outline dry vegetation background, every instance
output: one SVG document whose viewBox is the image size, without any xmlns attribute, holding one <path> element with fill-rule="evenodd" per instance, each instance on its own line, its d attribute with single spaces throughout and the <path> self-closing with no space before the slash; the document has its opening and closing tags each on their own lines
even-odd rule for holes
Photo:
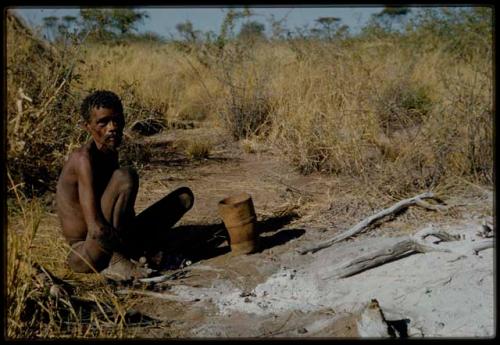
<svg viewBox="0 0 500 345">
<path fill-rule="evenodd" d="M 92 89 L 111 89 L 122 97 L 129 125 L 137 119 L 154 118 L 166 122 L 178 120 L 204 121 L 212 126 L 223 127 L 233 139 L 254 141 L 278 151 L 304 175 L 316 171 L 348 177 L 382 194 L 400 198 L 428 189 L 444 191 L 465 183 L 493 185 L 493 115 L 491 9 L 478 7 L 470 19 L 457 24 L 429 20 L 406 34 L 378 34 L 374 31 L 346 39 L 326 40 L 303 37 L 275 40 L 248 39 L 201 43 L 120 42 L 111 44 L 87 40 L 80 44 L 54 45 L 38 39 L 12 16 L 7 16 L 7 129 L 8 213 L 9 227 L 7 251 L 7 332 L 10 337 L 83 336 L 122 336 L 126 316 L 117 315 L 96 325 L 110 322 L 117 327 L 85 328 L 80 323 L 82 315 L 65 316 L 72 321 L 63 323 L 53 311 L 59 308 L 33 277 L 32 263 L 50 252 L 51 260 L 43 260 L 53 271 L 63 264 L 65 248 L 48 247 L 38 253 L 28 250 L 36 241 L 38 226 L 43 213 L 43 196 L 54 191 L 55 183 L 65 156 L 76 146 L 88 138 L 78 127 L 78 107 L 83 97 Z M 147 155 L 131 148 L 124 159 L 146 159 Z M 110 303 L 120 306 L 102 283 L 98 287 Z"/>
</svg>

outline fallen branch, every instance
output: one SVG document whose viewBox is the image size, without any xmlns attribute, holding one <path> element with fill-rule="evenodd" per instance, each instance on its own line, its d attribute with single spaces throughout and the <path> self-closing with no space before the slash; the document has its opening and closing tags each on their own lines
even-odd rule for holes
<svg viewBox="0 0 500 345">
<path fill-rule="evenodd" d="M 476 234 L 480 237 L 486 238 L 490 238 L 494 237 L 494 233 L 493 229 L 494 229 L 492 221 L 486 220 L 484 220 L 481 225 L 480 231 Z"/>
<path fill-rule="evenodd" d="M 452 235 L 444 231 L 440 230 L 436 230 L 431 226 L 432 227 L 425 228 L 417 233 L 413 236 L 418 240 L 423 241 L 426 237 L 431 236 L 432 236 L 436 237 L 442 241 L 453 241 L 460 240 L 460 235 Z"/>
<path fill-rule="evenodd" d="M 446 211 L 450 208 L 449 207 L 442 205 L 437 205 L 431 204 L 420 199 L 416 201 L 416 205 L 425 208 L 429 210 L 438 211 Z"/>
<path fill-rule="evenodd" d="M 387 245 L 382 248 L 367 254 L 361 256 L 347 263 L 332 272 L 334 273 L 324 279 L 335 278 L 345 278 L 356 274 L 371 268 L 377 267 L 389 262 L 393 261 L 418 253 L 426 253 L 435 251 L 444 252 L 451 252 L 450 250 L 434 245 L 423 242 L 421 233 L 418 236 L 406 237 L 394 244 Z M 439 232 L 446 234 L 444 237 L 455 241 L 456 238 L 444 232 Z"/>
<path fill-rule="evenodd" d="M 299 251 L 300 254 L 305 254 L 311 252 L 313 253 L 330 246 L 336 243 L 360 233 L 375 222 L 380 219 L 392 214 L 394 214 L 410 206 L 420 203 L 420 206 L 422 206 L 421 200 L 423 199 L 436 198 L 433 192 L 427 192 L 411 198 L 402 200 L 392 206 L 381 211 L 363 220 L 347 231 L 335 236 L 331 239 L 319 244 Z"/>
<path fill-rule="evenodd" d="M 120 290 L 116 291 L 117 294 L 122 295 L 138 295 L 157 298 L 171 301 L 180 302 L 189 302 L 193 301 L 192 299 L 188 299 L 180 297 L 179 296 L 170 294 L 154 292 L 150 291 L 140 290 L 122 289 L 124 290 Z"/>
<path fill-rule="evenodd" d="M 171 279 L 175 277 L 176 274 L 175 273 L 173 274 L 167 274 L 149 278 L 144 278 L 138 279 L 140 282 L 145 283 L 160 283 Z"/>
<path fill-rule="evenodd" d="M 408 238 L 394 244 L 387 246 L 376 251 L 359 257 L 349 262 L 335 271 L 334 274 L 326 278 L 345 278 L 351 276 L 368 269 L 382 265 L 387 262 L 396 260 L 414 253 L 418 253 L 418 251 L 413 240 Z"/>
<path fill-rule="evenodd" d="M 17 135 L 20 122 L 23 112 L 23 100 L 27 100 L 28 102 L 32 103 L 32 99 L 26 95 L 25 94 L 23 89 L 19 88 L 18 90 L 16 103 L 17 109 L 17 114 L 14 120 L 14 133 Z"/>
<path fill-rule="evenodd" d="M 473 246 L 473 251 L 476 256 L 480 251 L 490 248 L 493 248 L 494 246 L 494 241 L 491 237 L 490 239 L 484 240 L 478 243 Z"/>
</svg>

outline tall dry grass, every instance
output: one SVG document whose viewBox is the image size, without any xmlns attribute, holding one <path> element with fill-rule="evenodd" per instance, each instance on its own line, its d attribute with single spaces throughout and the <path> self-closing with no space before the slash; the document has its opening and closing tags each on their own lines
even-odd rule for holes
<svg viewBox="0 0 500 345">
<path fill-rule="evenodd" d="M 218 93 L 213 81 L 199 76 L 193 63 L 200 69 L 202 68 L 188 56 L 177 50 L 174 46 L 153 44 L 149 45 L 138 43 L 125 46 L 110 46 L 94 44 L 86 46 L 84 62 L 78 66 L 78 72 L 83 76 L 82 83 L 82 89 L 112 89 L 123 99 L 126 113 L 136 118 L 142 113 L 146 116 L 152 116 L 157 112 L 169 120 L 181 120 L 186 119 L 203 120 L 210 114 L 212 97 Z"/>
<path fill-rule="evenodd" d="M 227 44 L 222 53 L 203 54 L 203 60 L 196 49 L 184 52 L 171 45 L 113 47 L 97 46 L 88 49 L 80 74 L 87 76 L 83 84 L 88 88 L 110 88 L 126 94 L 123 85 L 133 85 L 134 94 L 150 109 L 156 108 L 168 119 L 206 119 L 216 125 L 227 127 L 237 140 L 256 135 L 265 139 L 303 173 L 317 171 L 354 176 L 379 186 L 387 192 L 399 194 L 434 187 L 449 177 L 458 176 L 484 183 L 492 183 L 492 61 L 489 55 L 475 56 L 470 60 L 440 49 L 422 49 L 421 45 L 400 44 L 392 38 L 366 41 L 361 40 L 343 44 L 304 40 L 278 43 L 257 42 L 249 46 L 236 43 Z"/>
<path fill-rule="evenodd" d="M 288 69 L 273 88 L 279 95 L 274 104 L 271 140 L 304 172 L 319 170 L 361 177 L 391 192 L 403 193 L 436 186 L 444 177 L 460 176 L 492 183 L 492 71 L 490 58 L 479 59 L 472 65 L 438 51 L 422 53 L 382 42 L 360 44 L 339 51 L 336 46 L 318 46 L 316 52 L 300 61 L 289 61 Z"/>
<path fill-rule="evenodd" d="M 119 311 L 117 318 L 103 321 L 94 315 L 92 327 L 70 312 L 60 317 L 60 309 L 33 277 L 32 262 L 40 262 L 63 276 L 73 277 L 68 271 L 60 271 L 68 250 L 57 237 L 43 238 L 38 231 L 43 209 L 34 199 L 25 199 L 13 191 L 20 190 L 31 196 L 52 190 L 66 155 L 87 137 L 78 127 L 78 108 L 83 97 L 93 89 L 110 89 L 122 96 L 128 124 L 143 118 L 161 118 L 166 121 L 183 120 L 205 121 L 206 126 L 222 126 L 236 139 L 256 138 L 288 160 L 297 170 L 305 174 L 316 171 L 343 176 L 358 183 L 357 190 L 373 190 L 394 198 L 425 189 L 451 190 L 461 183 L 493 184 L 493 122 L 492 55 L 473 51 L 461 54 L 443 48 L 435 37 L 429 36 L 429 45 L 422 37 L 417 43 L 393 37 L 362 39 L 340 42 L 326 42 L 300 39 L 278 42 L 231 42 L 220 48 L 209 45 L 181 51 L 176 44 L 136 43 L 113 45 L 86 43 L 67 48 L 49 48 L 30 38 L 29 33 L 8 25 L 7 46 L 8 164 L 15 188 L 9 190 L 7 262 L 8 334 L 12 337 L 104 336 L 119 337 L 126 333 L 122 316 L 128 301 L 119 300 L 99 282 L 91 282 L 102 290 L 92 298 L 105 300 Z M 211 148 L 200 144 L 185 149 L 195 157 L 205 157 Z M 32 101 L 24 100 L 22 113 L 18 111 L 19 87 Z M 146 160 L 144 152 L 135 152 L 132 147 L 132 158 Z"/>
<path fill-rule="evenodd" d="M 65 263 L 70 248 L 59 234 L 58 227 L 43 227 L 44 216 L 48 213 L 42 202 L 36 198 L 27 198 L 14 183 L 9 173 L 10 187 L 15 195 L 16 208 L 9 210 L 8 230 L 6 238 L 7 259 L 6 272 L 6 337 L 12 340 L 46 338 L 120 338 L 133 336 L 134 330 L 130 328 L 130 318 L 128 312 L 136 302 L 130 298 L 119 298 L 102 278 L 96 275 L 87 277 L 71 272 Z M 67 282 L 73 282 L 66 285 L 60 281 L 54 281 L 45 271 Z M 79 281 L 78 285 L 73 281 Z"/>
</svg>

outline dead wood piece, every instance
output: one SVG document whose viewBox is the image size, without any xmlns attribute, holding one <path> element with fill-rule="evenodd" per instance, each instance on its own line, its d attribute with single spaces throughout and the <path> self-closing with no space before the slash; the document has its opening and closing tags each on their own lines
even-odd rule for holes
<svg viewBox="0 0 500 345">
<path fill-rule="evenodd" d="M 494 246 L 494 241 L 491 237 L 490 239 L 484 240 L 478 243 L 473 246 L 473 251 L 476 256 L 480 251 L 490 248 L 493 248 Z"/>
<path fill-rule="evenodd" d="M 122 295 L 138 295 L 157 298 L 176 302 L 189 302 L 193 301 L 193 299 L 189 299 L 183 298 L 179 296 L 170 294 L 154 292 L 150 291 L 139 290 L 123 289 L 124 290 L 120 290 L 116 291 L 117 294 Z"/>
<path fill-rule="evenodd" d="M 436 198 L 433 192 L 426 192 L 411 198 L 405 199 L 400 201 L 392 206 L 381 211 L 363 220 L 350 229 L 340 234 L 335 236 L 331 239 L 319 244 L 299 251 L 299 253 L 304 254 L 311 252 L 313 253 L 353 236 L 363 231 L 378 220 L 387 216 L 398 212 L 403 209 L 416 204 L 423 199 Z"/>
<path fill-rule="evenodd" d="M 148 278 L 144 278 L 138 279 L 140 282 L 145 283 L 159 283 L 175 278 L 175 274 L 164 274 L 166 275 L 162 275 L 154 277 Z"/>
<path fill-rule="evenodd" d="M 480 230 L 477 234 L 480 237 L 486 238 L 490 238 L 494 237 L 493 224 L 493 223 L 486 220 L 484 221 L 483 221 L 481 225 Z"/>
<path fill-rule="evenodd" d="M 427 236 L 432 236 L 436 237 L 442 241 L 456 241 L 461 239 L 460 235 L 453 235 L 448 233 L 448 232 L 441 230 L 436 230 L 432 227 L 427 227 L 415 234 L 414 236 L 416 240 L 420 241 L 424 240 Z"/>
<path fill-rule="evenodd" d="M 365 270 L 380 266 L 386 263 L 390 262 L 418 253 L 426 253 L 435 251 L 444 252 L 450 252 L 450 249 L 440 248 L 439 246 L 427 244 L 414 237 L 407 237 L 393 244 L 387 245 L 381 248 L 352 260 L 333 271 L 333 274 L 324 279 L 337 278 L 344 278 L 352 276 Z"/>
<path fill-rule="evenodd" d="M 370 253 L 361 256 L 351 261 L 334 271 L 334 274 L 325 278 L 345 278 L 351 276 L 368 269 L 382 265 L 387 262 L 396 260 L 403 257 L 419 252 L 415 245 L 415 240 L 408 238 L 406 239 L 382 248 Z"/>
<path fill-rule="evenodd" d="M 425 208 L 429 210 L 438 211 L 446 211 L 450 208 L 449 207 L 442 205 L 437 205 L 431 204 L 422 200 L 417 200 L 415 204 L 419 206 Z"/>
</svg>

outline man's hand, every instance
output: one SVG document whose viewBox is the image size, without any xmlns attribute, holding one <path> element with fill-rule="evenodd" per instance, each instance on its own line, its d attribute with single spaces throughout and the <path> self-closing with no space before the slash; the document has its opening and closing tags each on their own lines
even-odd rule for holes
<svg viewBox="0 0 500 345">
<path fill-rule="evenodd" d="M 104 250 L 109 251 L 115 251 L 121 248 L 122 242 L 118 234 L 116 229 L 109 225 L 95 225 L 89 229 L 90 237 L 96 240 L 101 245 Z"/>
</svg>

